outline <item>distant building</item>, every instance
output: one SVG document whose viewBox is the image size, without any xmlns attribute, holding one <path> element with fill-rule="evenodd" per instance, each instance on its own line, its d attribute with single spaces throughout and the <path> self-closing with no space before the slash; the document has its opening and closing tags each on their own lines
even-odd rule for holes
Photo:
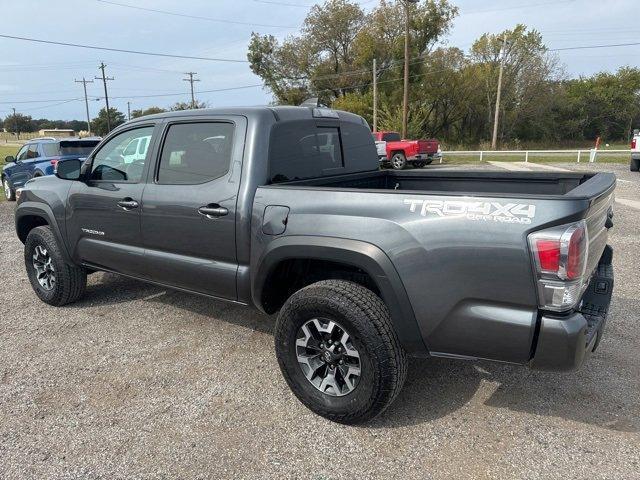
<svg viewBox="0 0 640 480">
<path fill-rule="evenodd" d="M 55 137 L 76 137 L 76 132 L 71 129 L 42 129 L 38 132 L 40 136 Z"/>
</svg>

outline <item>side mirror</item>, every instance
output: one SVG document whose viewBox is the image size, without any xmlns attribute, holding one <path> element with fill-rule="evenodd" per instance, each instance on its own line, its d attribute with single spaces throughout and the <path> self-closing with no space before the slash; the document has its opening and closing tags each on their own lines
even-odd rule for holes
<svg viewBox="0 0 640 480">
<path fill-rule="evenodd" d="M 58 178 L 66 180 L 77 180 L 80 178 L 81 174 L 82 161 L 77 159 L 71 159 L 58 162 L 55 174 Z"/>
<path fill-rule="evenodd" d="M 5 157 L 5 163 L 15 163 L 15 157 L 11 155 Z"/>
</svg>

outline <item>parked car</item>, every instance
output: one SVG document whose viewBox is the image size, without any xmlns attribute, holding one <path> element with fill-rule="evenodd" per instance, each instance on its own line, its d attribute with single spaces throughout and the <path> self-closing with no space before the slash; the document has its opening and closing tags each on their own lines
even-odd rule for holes
<svg viewBox="0 0 640 480">
<path fill-rule="evenodd" d="M 567 370 L 579 367 L 602 339 L 613 286 L 612 249 L 607 245 L 616 180 L 614 174 L 574 172 L 381 171 L 369 127 L 359 115 L 318 108 L 290 107 L 250 107 L 173 112 L 143 117 L 120 126 L 99 144 L 86 161 L 72 160 L 60 164 L 55 177 L 36 178 L 23 187 L 15 213 L 16 234 L 23 243 L 26 271 L 36 295 L 45 303 L 59 307 L 82 297 L 89 272 L 102 270 L 279 314 L 274 329 L 276 356 L 285 379 L 297 397 L 314 412 L 340 423 L 360 423 L 382 412 L 398 394 L 407 374 L 407 355 L 492 360 L 549 370 Z M 128 164 L 118 152 L 133 140 L 151 136 L 144 161 Z"/>
<path fill-rule="evenodd" d="M 58 163 L 68 160 L 86 157 L 100 141 L 100 137 L 95 137 L 79 139 L 58 139 L 51 137 L 32 139 L 21 147 L 15 156 L 5 156 L 5 165 L 2 170 L 1 179 L 6 200 L 15 200 L 16 189 L 22 186 L 32 178 L 53 174 Z"/>
<path fill-rule="evenodd" d="M 640 171 L 640 130 L 636 129 L 634 132 L 633 138 L 631 142 L 631 148 L 630 171 Z"/>
<path fill-rule="evenodd" d="M 421 168 L 440 158 L 441 154 L 438 140 L 434 139 L 422 140 L 403 140 L 398 132 L 384 131 L 373 132 L 379 159 L 383 165 L 389 165 L 396 169 L 403 169 L 410 165 L 417 168 Z"/>
</svg>

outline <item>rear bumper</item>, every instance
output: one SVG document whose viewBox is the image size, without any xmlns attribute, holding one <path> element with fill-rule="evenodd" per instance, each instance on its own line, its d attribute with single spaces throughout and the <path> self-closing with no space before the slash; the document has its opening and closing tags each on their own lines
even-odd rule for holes
<svg viewBox="0 0 640 480">
<path fill-rule="evenodd" d="M 560 371 L 578 369 L 588 357 L 597 347 L 604 333 L 614 282 L 611 247 L 607 246 L 603 254 L 597 269 L 583 297 L 581 309 L 566 316 L 559 316 L 543 315 L 540 320 L 540 326 L 537 343 L 534 355 L 529 366 L 534 369 Z"/>
</svg>

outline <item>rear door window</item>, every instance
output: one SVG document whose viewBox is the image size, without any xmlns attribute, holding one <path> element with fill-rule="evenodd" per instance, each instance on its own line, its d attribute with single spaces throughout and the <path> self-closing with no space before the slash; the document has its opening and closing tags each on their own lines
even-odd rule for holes
<svg viewBox="0 0 640 480">
<path fill-rule="evenodd" d="M 201 184 L 223 176 L 229 171 L 231 160 L 234 131 L 235 127 L 232 123 L 220 122 L 193 123 L 175 124 L 169 126 L 162 150 L 156 180 L 158 184 Z"/>
<path fill-rule="evenodd" d="M 60 155 L 59 150 L 59 144 L 57 143 L 44 143 L 42 144 L 43 152 L 45 157 L 52 157 Z"/>
</svg>

